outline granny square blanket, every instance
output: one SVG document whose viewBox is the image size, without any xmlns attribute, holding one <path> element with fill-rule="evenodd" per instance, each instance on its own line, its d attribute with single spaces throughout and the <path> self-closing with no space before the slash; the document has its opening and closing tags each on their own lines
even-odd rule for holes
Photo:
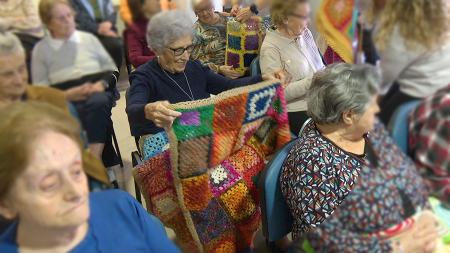
<svg viewBox="0 0 450 253">
<path fill-rule="evenodd" d="M 243 74 L 247 71 L 253 59 L 258 56 L 264 34 L 264 29 L 261 18 L 256 17 L 242 23 L 232 19 L 228 20 L 227 25 L 227 40 L 225 58 L 226 65 L 231 66 L 236 70 Z"/>
<path fill-rule="evenodd" d="M 208 99 L 174 104 L 173 109 L 183 113 L 175 121 L 169 132 L 152 136 L 145 141 L 144 150 L 146 161 L 134 171 L 135 177 L 147 202 L 149 211 L 159 217 L 166 226 L 174 229 L 179 244 L 184 252 L 235 252 L 248 249 L 260 224 L 261 216 L 256 187 L 258 175 L 271 155 L 291 139 L 283 90 L 279 83 L 265 82 L 258 84 L 230 90 Z"/>
</svg>

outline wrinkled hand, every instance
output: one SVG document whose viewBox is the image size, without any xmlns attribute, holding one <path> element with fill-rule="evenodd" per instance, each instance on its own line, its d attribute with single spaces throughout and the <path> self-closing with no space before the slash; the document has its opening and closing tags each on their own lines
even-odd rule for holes
<svg viewBox="0 0 450 253">
<path fill-rule="evenodd" d="M 237 3 L 236 5 L 233 5 L 231 10 L 230 13 L 232 16 L 236 16 L 238 13 L 240 9 L 240 7 Z"/>
<path fill-rule="evenodd" d="M 65 91 L 65 95 L 68 101 L 79 101 L 86 100 L 89 96 L 91 94 L 90 91 L 91 87 L 90 89 L 91 84 L 89 83 L 85 83 L 85 84 L 75 87 L 69 89 Z"/>
<path fill-rule="evenodd" d="M 235 70 L 234 70 L 232 66 L 228 66 L 224 65 L 219 67 L 219 73 L 222 74 L 227 77 L 232 79 L 236 79 L 242 76 L 243 75 L 239 72 Z"/>
<path fill-rule="evenodd" d="M 414 224 L 412 228 L 404 232 L 397 236 L 394 240 L 398 240 L 402 248 L 403 252 L 420 253 L 432 253 L 437 245 L 437 241 L 440 237 L 438 229 L 439 229 L 439 224 L 437 220 L 432 212 L 427 210 L 422 212 L 420 216 L 416 219 Z"/>
<path fill-rule="evenodd" d="M 98 27 L 98 34 L 105 36 L 112 37 L 117 37 L 117 33 L 116 32 L 112 30 L 113 26 L 111 22 L 109 21 L 103 21 L 105 22 L 101 22 Z"/>
<path fill-rule="evenodd" d="M 283 70 L 278 70 L 271 74 L 263 74 L 262 77 L 263 80 L 266 81 L 270 80 L 275 81 L 275 80 L 279 82 L 284 88 L 289 85 L 287 84 L 291 81 L 287 80 L 287 73 Z"/>
<path fill-rule="evenodd" d="M 150 103 L 146 105 L 144 109 L 146 118 L 154 122 L 156 126 L 166 129 L 171 127 L 174 120 L 181 115 L 181 113 L 170 109 L 168 108 L 170 104 L 168 101 L 157 101 L 159 102 Z"/>
<path fill-rule="evenodd" d="M 236 15 L 236 20 L 240 22 L 244 22 L 251 18 L 251 17 L 255 15 L 252 11 L 251 13 L 250 7 L 247 7 L 240 9 Z"/>
<path fill-rule="evenodd" d="M 100 81 L 98 81 L 90 85 L 90 94 L 95 93 L 106 91 L 105 90 L 103 83 Z"/>
</svg>

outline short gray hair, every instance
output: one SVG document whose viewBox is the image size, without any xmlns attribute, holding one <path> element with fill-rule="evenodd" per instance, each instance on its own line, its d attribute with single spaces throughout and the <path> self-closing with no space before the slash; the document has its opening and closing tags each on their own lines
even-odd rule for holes
<svg viewBox="0 0 450 253">
<path fill-rule="evenodd" d="M 354 65 L 346 63 L 332 64 L 322 71 L 318 72 L 314 75 L 312 83 L 307 95 L 308 114 L 316 123 L 323 124 L 333 124 L 342 123 L 343 119 L 342 117 L 344 112 L 351 111 L 361 116 L 364 113 L 371 98 L 378 93 L 379 86 L 381 81 L 381 75 L 377 68 L 368 64 Z"/>
<path fill-rule="evenodd" d="M 0 55 L 2 56 L 9 55 L 15 53 L 24 53 L 24 50 L 20 41 L 16 35 L 9 31 L 5 31 L 0 29 Z"/>
<path fill-rule="evenodd" d="M 170 44 L 174 42 L 180 38 L 186 36 L 193 34 L 193 23 L 191 19 L 187 13 L 183 11 L 177 10 L 173 10 L 169 11 L 166 11 L 159 13 L 153 17 L 151 19 L 148 25 L 146 37 L 149 48 L 156 52 L 160 52 Z"/>
</svg>

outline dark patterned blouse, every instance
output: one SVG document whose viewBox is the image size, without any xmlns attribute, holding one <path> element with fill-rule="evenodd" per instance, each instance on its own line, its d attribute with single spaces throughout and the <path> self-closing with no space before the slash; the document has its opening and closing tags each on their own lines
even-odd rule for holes
<svg viewBox="0 0 450 253">
<path fill-rule="evenodd" d="M 377 122 L 373 131 L 366 137 L 365 159 L 344 151 L 320 134 L 314 123 L 310 122 L 289 154 L 284 164 L 280 180 L 283 193 L 294 218 L 293 231 L 294 239 L 305 235 L 316 252 L 391 252 L 391 246 L 388 241 L 382 240 L 373 234 L 387 229 L 402 222 L 413 214 L 427 205 L 427 193 L 424 184 L 411 160 L 393 143 L 383 125 Z"/>
</svg>

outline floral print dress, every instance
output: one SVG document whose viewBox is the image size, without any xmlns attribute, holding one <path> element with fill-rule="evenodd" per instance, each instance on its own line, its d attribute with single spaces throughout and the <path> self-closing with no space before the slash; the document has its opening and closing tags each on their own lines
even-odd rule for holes
<svg viewBox="0 0 450 253">
<path fill-rule="evenodd" d="M 344 151 L 320 134 L 314 123 L 310 122 L 296 144 L 290 152 L 285 162 L 280 180 L 283 193 L 294 218 L 293 237 L 298 238 L 302 237 L 307 239 L 316 252 L 391 252 L 392 248 L 389 242 L 378 237 L 374 234 L 401 223 L 416 212 L 427 206 L 427 193 L 426 188 L 413 163 L 393 142 L 382 124 L 377 122 L 373 131 L 366 138 L 366 155 L 364 159 Z M 305 178 L 312 178 L 308 182 Z"/>
</svg>

